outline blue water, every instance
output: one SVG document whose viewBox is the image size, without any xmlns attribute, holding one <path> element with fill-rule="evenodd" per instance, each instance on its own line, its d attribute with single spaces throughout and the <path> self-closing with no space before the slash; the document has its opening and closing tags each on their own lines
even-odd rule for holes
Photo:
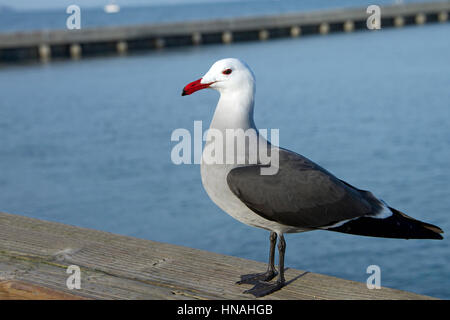
<svg viewBox="0 0 450 320">
<path fill-rule="evenodd" d="M 177 128 L 192 129 L 194 120 L 203 120 L 205 129 L 209 124 L 218 96 L 216 92 L 207 90 L 182 98 L 179 93 L 185 84 L 200 77 L 216 59 L 233 56 L 244 59 L 253 69 L 257 78 L 255 121 L 260 128 L 280 128 L 280 145 L 305 155 L 346 181 L 360 188 L 370 190 L 390 204 L 416 218 L 438 225 L 448 233 L 450 229 L 450 89 L 450 43 L 448 39 L 450 24 L 386 30 L 251 43 L 176 49 L 118 58 L 100 58 L 27 66 L 3 67 L 0 72 L 0 211 L 13 213 L 227 254 L 266 262 L 268 249 L 268 233 L 239 223 L 221 211 L 210 201 L 202 187 L 198 165 L 174 165 L 170 159 L 172 131 Z M 320 231 L 287 236 L 287 266 L 363 282 L 367 280 L 366 268 L 373 263 L 381 267 L 381 285 L 450 299 L 450 241 L 377 239 Z"/>
<path fill-rule="evenodd" d="M 192 20 L 262 15 L 285 13 L 296 11 L 305 11 L 343 7 L 366 7 L 374 3 L 370 0 L 301 0 L 261 0 L 223 1 L 219 0 L 199 3 L 189 3 L 173 5 L 157 5 L 142 7 L 125 6 L 127 2 L 117 2 L 124 5 L 118 14 L 106 14 L 102 8 L 81 7 L 81 27 L 85 28 L 101 26 L 107 26 L 169 22 Z M 66 8 L 57 9 L 49 9 L 41 11 L 29 10 L 0 11 L 0 32 L 7 32 L 43 29 L 66 29 L 66 21 L 69 16 L 66 12 Z M 390 5 L 396 2 L 392 0 L 377 0 L 376 5 Z M 404 3 L 434 1 L 432 0 L 403 0 Z"/>
</svg>

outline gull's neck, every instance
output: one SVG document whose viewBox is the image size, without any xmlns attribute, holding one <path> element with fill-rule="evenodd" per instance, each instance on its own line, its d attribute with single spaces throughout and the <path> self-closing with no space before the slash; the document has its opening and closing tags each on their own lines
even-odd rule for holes
<svg viewBox="0 0 450 320">
<path fill-rule="evenodd" d="M 218 129 L 223 131 L 226 129 L 242 129 L 246 130 L 251 128 L 256 129 L 253 118 L 254 100 L 254 90 L 253 86 L 250 86 L 239 89 L 241 90 L 227 91 L 222 91 L 211 123 L 210 128 Z"/>
<path fill-rule="evenodd" d="M 208 160 L 211 154 L 211 150 L 214 150 L 214 158 L 219 154 L 218 159 L 225 162 L 218 163 L 214 162 L 213 167 L 225 168 L 225 172 L 230 169 L 243 164 L 255 164 L 260 162 L 260 155 L 259 151 L 271 148 L 271 144 L 267 141 L 265 137 L 260 135 L 256 127 L 253 119 L 254 99 L 254 88 L 253 84 L 231 91 L 220 91 L 221 95 L 216 108 L 210 127 L 206 140 L 205 148 L 202 157 L 202 170 L 206 170 L 210 163 L 204 161 L 205 153 Z M 244 149 L 240 148 L 235 142 L 240 141 L 245 143 Z M 243 140 L 238 137 L 243 129 L 244 136 L 249 138 Z M 251 139 L 253 134 L 256 134 L 256 140 Z M 228 159 L 235 160 L 229 164 Z M 216 135 L 217 130 L 222 134 Z M 231 129 L 231 136 L 229 136 L 229 129 Z M 223 140 L 219 140 L 221 136 Z"/>
</svg>

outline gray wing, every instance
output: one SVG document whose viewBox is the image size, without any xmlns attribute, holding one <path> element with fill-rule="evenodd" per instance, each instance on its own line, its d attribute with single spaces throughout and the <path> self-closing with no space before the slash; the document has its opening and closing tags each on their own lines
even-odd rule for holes
<svg viewBox="0 0 450 320">
<path fill-rule="evenodd" d="M 302 228 L 315 228 L 327 226 L 345 220 L 365 216 L 373 216 L 382 210 L 382 203 L 369 192 L 355 188 L 346 182 L 340 180 L 307 158 L 287 150 L 280 148 L 278 173 L 274 175 L 260 175 L 261 165 L 253 165 L 234 168 L 229 173 L 227 177 L 227 183 L 232 192 L 250 209 L 264 218 L 286 225 Z"/>
</svg>

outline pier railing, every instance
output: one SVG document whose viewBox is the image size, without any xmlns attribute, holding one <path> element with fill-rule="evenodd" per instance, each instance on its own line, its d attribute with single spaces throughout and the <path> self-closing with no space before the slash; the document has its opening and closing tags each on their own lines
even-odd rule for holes
<svg viewBox="0 0 450 320">
<path fill-rule="evenodd" d="M 242 293 L 252 286 L 235 284 L 241 274 L 265 271 L 266 264 L 235 257 L 174 245 L 119 235 L 4 213 L 0 213 L 0 299 L 255 299 L 252 295 Z M 281 290 L 259 299 L 431 299 L 433 298 L 390 288 L 368 289 L 367 284 L 289 268 L 285 274 L 287 285 Z"/>
</svg>

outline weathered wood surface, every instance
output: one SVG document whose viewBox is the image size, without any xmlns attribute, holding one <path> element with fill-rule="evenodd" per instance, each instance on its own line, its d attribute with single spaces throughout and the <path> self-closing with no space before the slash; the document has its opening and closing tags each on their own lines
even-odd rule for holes
<svg viewBox="0 0 450 320">
<path fill-rule="evenodd" d="M 75 299 L 79 298 L 98 299 L 252 299 L 253 296 L 241 293 L 250 285 L 235 285 L 241 274 L 264 271 L 266 267 L 264 263 L 178 246 L 45 221 L 0 212 L 0 299 Z M 368 290 L 365 284 L 288 268 L 286 274 L 288 285 L 281 290 L 261 299 L 432 299 L 428 297 L 408 292 L 387 288 Z M 78 265 L 81 269 L 81 289 L 69 290 L 65 284 L 69 275 L 66 271 L 69 265 Z"/>
<path fill-rule="evenodd" d="M 254 17 L 244 17 L 198 21 L 130 26 L 85 28 L 78 30 L 50 30 L 26 32 L 0 33 L 0 49 L 37 46 L 42 44 L 55 45 L 60 45 L 74 43 L 111 42 L 155 37 L 180 36 L 190 36 L 194 33 L 205 34 L 220 33 L 226 31 L 230 32 L 274 29 L 294 26 L 317 25 L 324 22 L 329 23 L 342 23 L 346 21 L 366 21 L 369 15 L 365 8 L 348 8 L 292 13 Z M 382 19 L 393 18 L 399 16 L 412 16 L 419 13 L 426 14 L 450 11 L 450 1 L 437 1 L 437 2 L 411 3 L 400 5 L 382 6 L 381 11 Z"/>
<path fill-rule="evenodd" d="M 25 282 L 13 280 L 5 280 L 0 282 L 0 300 L 67 300 L 79 300 L 84 298 L 78 296 L 66 293 Z"/>
</svg>

